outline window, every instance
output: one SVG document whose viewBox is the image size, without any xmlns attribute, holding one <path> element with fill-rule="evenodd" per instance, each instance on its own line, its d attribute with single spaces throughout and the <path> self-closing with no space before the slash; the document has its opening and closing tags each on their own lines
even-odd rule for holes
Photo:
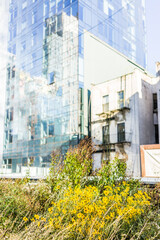
<svg viewBox="0 0 160 240">
<path fill-rule="evenodd" d="M 62 37 L 63 33 L 62 28 L 63 24 L 62 20 L 63 22 L 62 15 L 63 14 L 61 14 L 57 16 L 57 35 Z"/>
<path fill-rule="evenodd" d="M 8 67 L 7 70 L 8 79 L 10 79 L 10 67 Z"/>
<path fill-rule="evenodd" d="M 84 89 L 83 88 L 79 88 L 79 94 L 80 106 L 80 110 L 83 111 L 84 109 Z"/>
<path fill-rule="evenodd" d="M 50 161 L 50 156 L 46 156 L 44 157 L 40 157 L 41 168 L 42 167 L 50 167 L 51 159 Z"/>
<path fill-rule="evenodd" d="M 55 136 L 54 135 L 54 123 L 50 121 L 51 122 L 44 121 L 42 122 L 41 123 L 41 144 L 45 144 L 47 139 L 47 137 Z"/>
<path fill-rule="evenodd" d="M 105 125 L 107 126 L 103 126 L 102 129 L 102 134 L 103 136 L 102 135 L 103 139 L 103 144 L 108 144 L 110 140 L 109 131 L 109 125 Z"/>
<path fill-rule="evenodd" d="M 155 127 L 155 143 L 158 144 L 159 144 L 159 133 L 158 124 L 156 124 Z"/>
<path fill-rule="evenodd" d="M 35 31 L 32 33 L 32 37 L 31 41 L 33 42 L 31 42 L 32 46 L 35 46 L 36 44 L 37 37 L 37 33 Z"/>
<path fill-rule="evenodd" d="M 55 33 L 56 31 L 56 23 L 55 19 L 52 19 L 51 28 L 51 33 Z"/>
<path fill-rule="evenodd" d="M 13 106 L 10 110 L 10 121 L 13 121 Z"/>
<path fill-rule="evenodd" d="M 34 140 L 35 134 L 35 128 L 33 124 L 30 125 L 28 131 L 29 129 L 29 140 Z"/>
<path fill-rule="evenodd" d="M 26 16 L 22 16 L 22 20 L 21 29 L 24 30 L 26 28 L 27 24 Z"/>
<path fill-rule="evenodd" d="M 124 122 L 122 123 L 117 124 L 117 134 L 118 132 L 117 136 L 118 140 L 117 138 L 118 143 L 121 143 L 125 141 L 125 123 Z"/>
<path fill-rule="evenodd" d="M 48 132 L 49 136 L 54 136 L 54 124 L 50 124 L 48 127 L 48 131 L 49 133 Z"/>
<path fill-rule="evenodd" d="M 12 143 L 13 141 L 13 137 L 12 130 L 9 130 L 9 143 Z"/>
<path fill-rule="evenodd" d="M 8 136 L 9 138 L 8 134 L 8 130 L 6 130 L 5 133 L 5 143 L 8 143 Z"/>
<path fill-rule="evenodd" d="M 157 93 L 154 93 L 153 96 L 153 112 L 157 112 Z"/>
<path fill-rule="evenodd" d="M 12 159 L 4 159 L 3 162 L 3 166 L 1 167 L 8 169 L 12 169 Z"/>
<path fill-rule="evenodd" d="M 26 47 L 26 41 L 23 41 L 21 44 L 21 52 L 25 51 Z"/>
<path fill-rule="evenodd" d="M 62 14 L 59 14 L 57 17 L 57 31 L 62 29 Z"/>
<path fill-rule="evenodd" d="M 14 18 L 18 17 L 17 16 L 17 6 L 14 10 Z"/>
<path fill-rule="evenodd" d="M 37 13 L 38 12 L 34 11 L 32 13 L 32 24 L 35 24 L 37 21 Z"/>
<path fill-rule="evenodd" d="M 119 93 L 118 91 L 118 99 L 117 106 L 118 104 L 118 109 L 120 109 L 124 107 L 124 91 L 120 91 Z"/>
<path fill-rule="evenodd" d="M 22 158 L 22 166 L 27 166 L 28 164 L 27 158 Z"/>
<path fill-rule="evenodd" d="M 22 10 L 26 8 L 27 6 L 27 0 L 23 0 L 22 6 Z"/>
<path fill-rule="evenodd" d="M 15 76 L 15 66 L 13 66 L 12 69 L 12 78 L 16 77 Z"/>
<path fill-rule="evenodd" d="M 54 72 L 52 72 L 48 74 L 48 83 L 49 85 L 54 83 L 54 76 L 55 76 Z"/>
<path fill-rule="evenodd" d="M 102 99 L 103 103 L 102 101 L 103 107 L 103 112 L 108 112 L 109 110 L 109 95 L 105 95 L 107 96 L 103 96 L 103 101 Z"/>
<path fill-rule="evenodd" d="M 6 112 L 6 120 L 9 120 L 9 109 L 7 109 Z"/>
</svg>

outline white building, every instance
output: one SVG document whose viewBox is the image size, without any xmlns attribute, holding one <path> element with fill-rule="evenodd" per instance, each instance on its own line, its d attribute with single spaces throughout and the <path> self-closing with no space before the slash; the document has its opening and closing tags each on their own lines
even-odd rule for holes
<svg viewBox="0 0 160 240">
<path fill-rule="evenodd" d="M 141 177 L 140 145 L 153 144 L 159 143 L 159 137 L 160 109 L 160 81 L 159 77 L 155 78 L 151 77 L 143 70 L 137 66 L 134 71 L 106 81 L 103 83 L 92 86 L 92 110 L 91 125 L 92 137 L 96 147 L 96 152 L 94 155 L 94 168 L 100 168 L 102 160 L 111 160 L 117 157 L 121 159 L 125 159 L 127 164 L 127 172 L 128 176 Z M 160 65 L 158 62 L 157 67 Z"/>
</svg>

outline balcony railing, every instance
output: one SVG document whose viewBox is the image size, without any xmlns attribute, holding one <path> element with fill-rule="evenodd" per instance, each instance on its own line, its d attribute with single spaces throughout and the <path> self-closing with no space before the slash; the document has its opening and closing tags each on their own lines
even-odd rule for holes
<svg viewBox="0 0 160 240">
<path fill-rule="evenodd" d="M 116 134 L 109 134 L 104 136 L 103 139 L 103 145 L 112 144 L 128 143 L 131 143 L 131 133 L 124 132 L 120 132 Z"/>
</svg>

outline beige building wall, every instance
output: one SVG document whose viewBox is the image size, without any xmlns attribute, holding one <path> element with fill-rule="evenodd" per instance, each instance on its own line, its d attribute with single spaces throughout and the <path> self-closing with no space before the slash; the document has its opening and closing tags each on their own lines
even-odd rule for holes
<svg viewBox="0 0 160 240">
<path fill-rule="evenodd" d="M 88 110 L 87 106 L 88 102 L 87 90 L 89 89 L 96 84 L 104 83 L 105 82 L 110 80 L 127 74 L 134 71 L 134 69 L 138 67 L 140 69 L 145 70 L 140 66 L 139 66 L 124 55 L 119 52 L 92 34 L 88 32 L 84 32 L 84 62 L 83 66 L 84 70 L 84 92 L 85 90 L 84 98 L 84 126 L 87 126 L 88 120 Z M 87 128 L 85 128 L 85 133 L 87 136 Z"/>
<path fill-rule="evenodd" d="M 115 151 L 110 153 L 110 160 L 117 156 L 122 159 L 125 159 L 127 163 L 127 173 L 129 176 L 140 177 L 141 175 L 140 150 L 140 145 L 147 144 L 155 144 L 155 118 L 153 112 L 153 94 L 160 89 L 160 85 L 158 79 L 154 79 L 149 76 L 145 73 L 137 69 L 131 73 L 111 80 L 104 83 L 93 86 L 92 91 L 92 137 L 94 141 L 97 146 L 98 151 L 103 148 L 100 147 L 103 142 L 102 135 L 102 127 L 109 123 L 110 142 L 115 144 L 110 144 L 109 149 L 114 149 Z M 125 122 L 125 139 L 126 143 L 121 144 L 117 143 L 117 124 L 121 122 Z M 103 111 L 102 106 L 103 96 L 109 95 L 109 107 L 108 116 L 109 116 L 115 119 L 109 121 L 104 119 L 106 118 L 105 114 L 100 115 Z M 117 92 L 124 90 L 124 106 L 127 109 L 118 110 L 117 103 L 118 103 Z M 95 163 L 94 168 L 100 168 L 101 161 L 104 157 L 104 150 L 101 152 L 95 153 L 94 157 L 95 159 Z M 104 120 L 104 122 L 98 122 L 99 119 Z M 112 140 L 114 135 L 115 137 L 114 141 Z M 158 123 L 158 116 L 157 121 Z"/>
<path fill-rule="evenodd" d="M 158 78 L 155 78 L 147 73 L 145 69 L 133 62 L 125 56 L 114 49 L 90 33 L 86 32 L 84 34 L 84 61 L 83 65 L 84 71 L 84 126 L 87 126 L 88 116 L 88 100 L 87 91 L 92 89 L 91 96 L 91 121 L 94 122 L 91 126 L 92 136 L 99 152 L 94 155 L 94 168 L 99 168 L 101 164 L 101 160 L 107 158 L 106 154 L 103 153 L 98 146 L 102 144 L 102 128 L 104 125 L 109 123 L 110 129 L 110 142 L 116 142 L 117 138 L 117 124 L 121 122 L 125 122 L 126 142 L 125 144 L 118 144 L 110 145 L 111 151 L 110 155 L 112 159 L 116 156 L 127 160 L 127 173 L 131 176 L 140 177 L 141 173 L 140 154 L 140 145 L 145 144 L 155 144 L 155 122 L 160 122 L 160 113 L 153 114 L 153 93 L 157 92 L 158 100 L 158 104 L 160 101 L 160 95 Z M 103 119 L 102 110 L 102 97 L 109 94 L 109 113 L 116 120 L 96 122 Z M 127 108 L 122 111 L 117 111 L 118 105 L 117 92 L 124 90 L 124 106 Z M 87 136 L 87 127 L 85 130 Z"/>
</svg>

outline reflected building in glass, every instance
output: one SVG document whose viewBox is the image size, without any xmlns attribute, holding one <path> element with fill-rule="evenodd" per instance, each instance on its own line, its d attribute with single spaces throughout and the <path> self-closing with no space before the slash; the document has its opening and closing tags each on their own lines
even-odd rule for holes
<svg viewBox="0 0 160 240">
<path fill-rule="evenodd" d="M 74 146 L 85 136 L 91 136 L 90 127 L 90 88 L 86 86 L 84 75 L 84 58 L 85 54 L 84 37 L 88 31 L 92 34 L 127 56 L 132 60 L 144 67 L 146 66 L 145 43 L 145 10 L 144 1 L 111 0 L 16 0 L 11 0 L 9 10 L 10 14 L 8 47 L 9 57 L 7 68 L 6 104 L 5 121 L 5 136 L 3 158 L 3 171 L 5 174 L 14 173 L 18 175 L 25 175 L 29 166 L 31 176 L 43 176 L 48 172 L 48 168 L 50 164 L 51 153 L 58 150 L 64 155 L 70 146 Z"/>
</svg>

